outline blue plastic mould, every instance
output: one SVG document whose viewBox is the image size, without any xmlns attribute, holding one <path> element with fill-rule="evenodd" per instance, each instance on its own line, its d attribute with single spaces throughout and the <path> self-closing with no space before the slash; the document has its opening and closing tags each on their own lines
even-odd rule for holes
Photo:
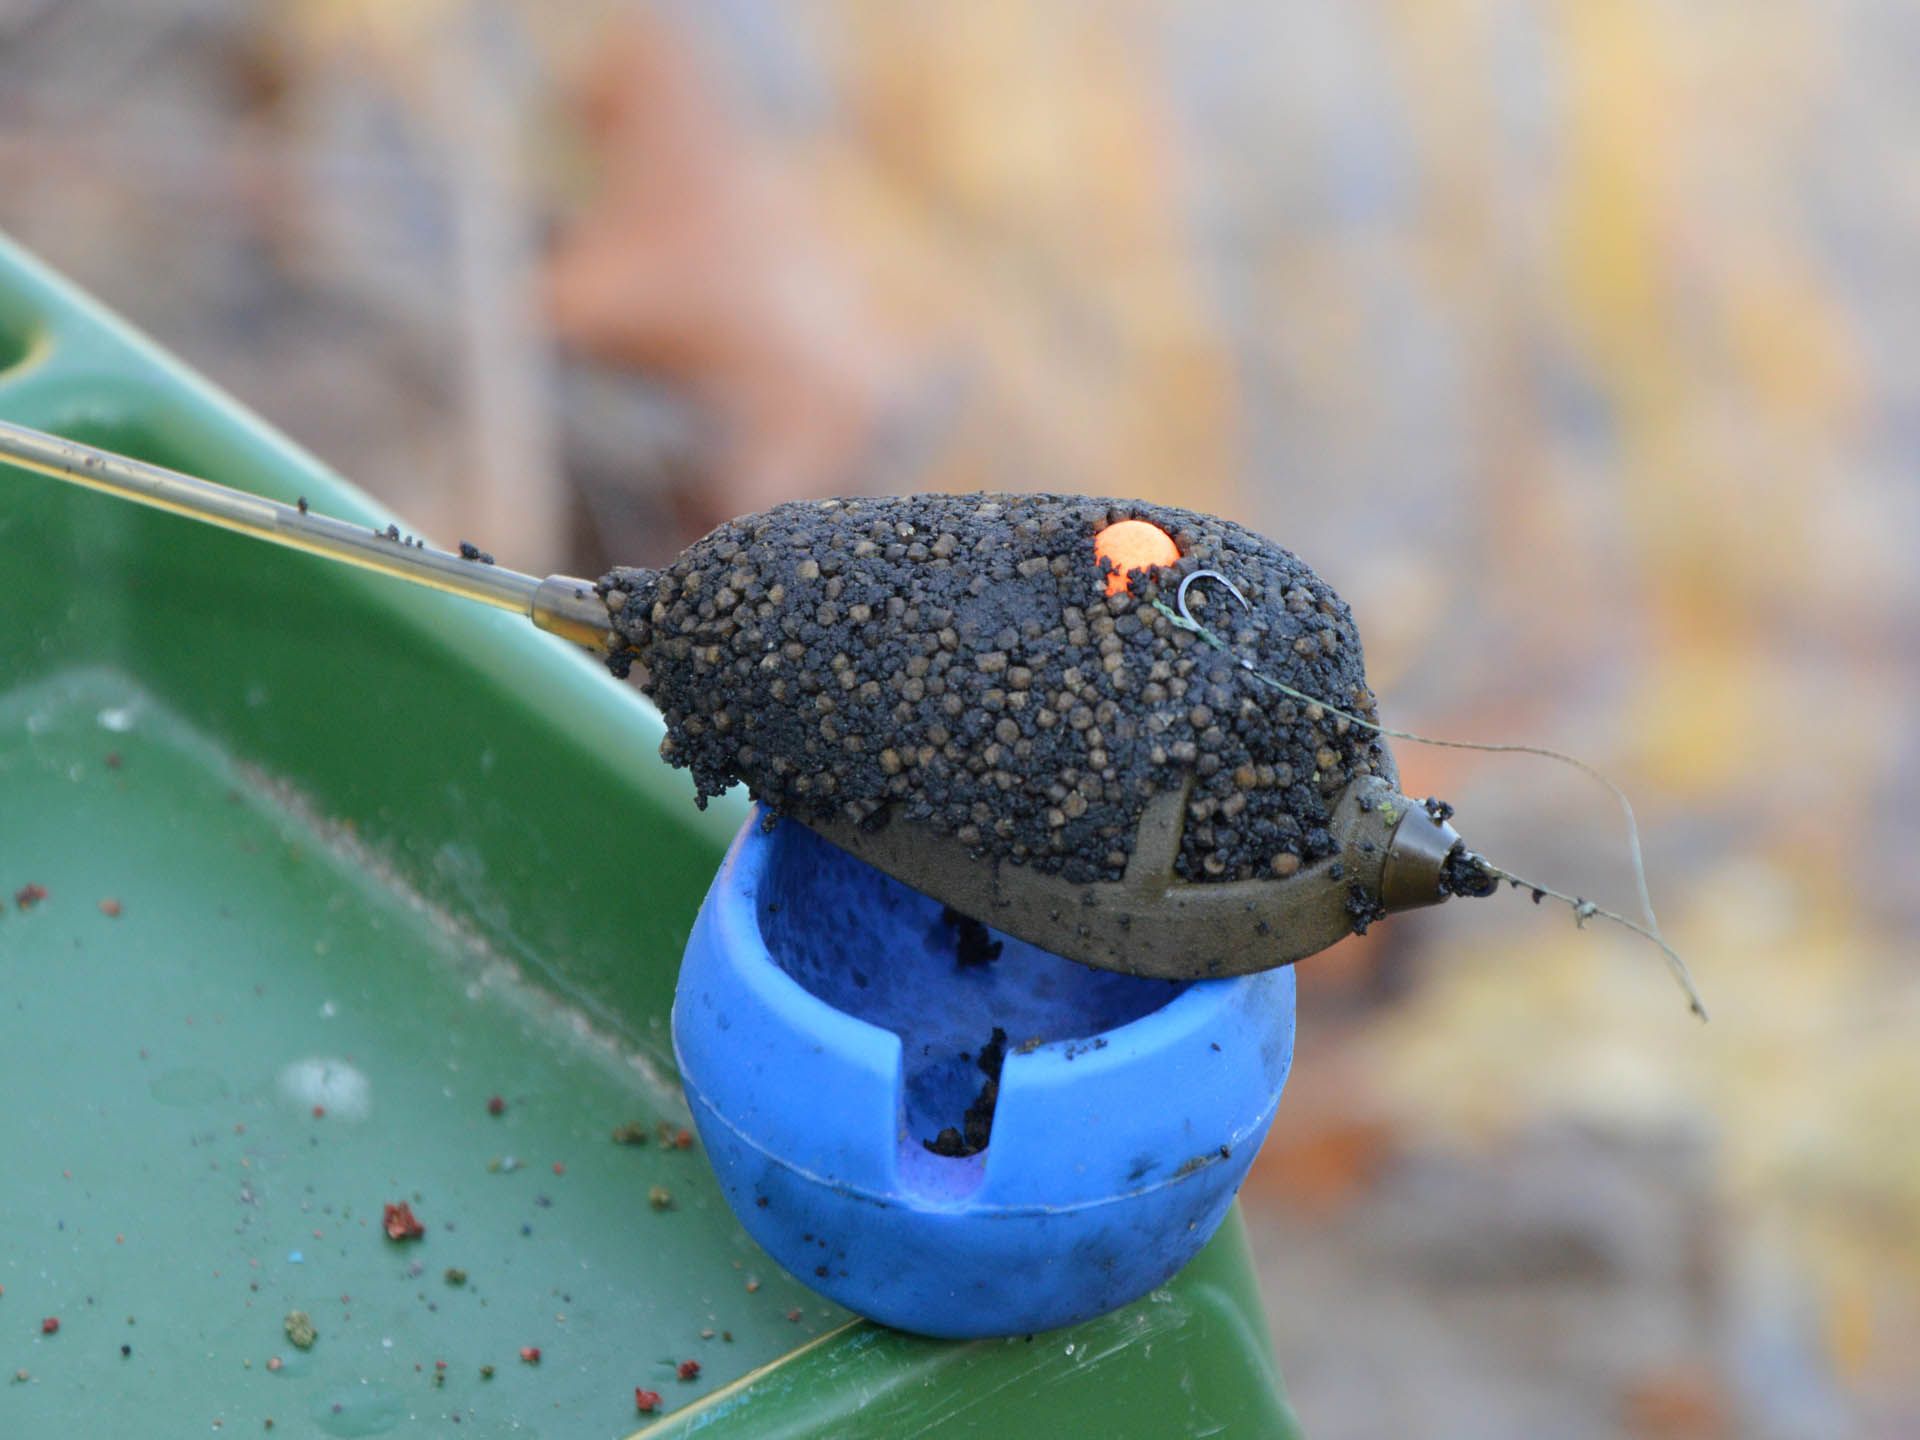
<svg viewBox="0 0 1920 1440">
<path fill-rule="evenodd" d="M 861 1314 L 911 1332 L 957 1338 L 1029 1333 L 1087 1319 L 1138 1298 L 1183 1267 L 1219 1225 L 1272 1120 L 1292 1057 L 1295 987 L 1291 967 L 1227 980 L 1174 984 L 1093 970 L 993 931 L 1001 952 L 988 963 L 964 963 L 944 908 L 789 821 L 764 825 L 758 811 L 736 838 L 707 896 L 688 945 L 674 1005 L 673 1036 L 691 1109 L 733 1211 L 763 1247 L 804 1283 Z M 989 1145 L 968 1157 L 934 1154 L 925 1143 L 960 1121 L 984 1085 L 978 1057 L 997 1027 L 1007 1040 Z"/>
</svg>

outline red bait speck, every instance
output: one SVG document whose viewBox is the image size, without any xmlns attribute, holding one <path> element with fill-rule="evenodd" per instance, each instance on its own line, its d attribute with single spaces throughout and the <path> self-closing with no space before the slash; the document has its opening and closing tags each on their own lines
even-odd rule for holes
<svg viewBox="0 0 1920 1440">
<path fill-rule="evenodd" d="M 415 1240 L 423 1236 L 425 1227 L 415 1216 L 407 1201 L 385 1204 L 383 1216 L 383 1226 L 389 1239 L 395 1241 Z"/>
</svg>

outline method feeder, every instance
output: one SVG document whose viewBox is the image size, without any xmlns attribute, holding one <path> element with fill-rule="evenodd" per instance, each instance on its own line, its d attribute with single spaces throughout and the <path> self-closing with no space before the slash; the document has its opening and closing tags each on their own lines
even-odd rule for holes
<svg viewBox="0 0 1920 1440">
<path fill-rule="evenodd" d="M 792 503 L 721 526 L 660 571 L 619 568 L 600 580 L 518 574 L 463 546 L 461 554 L 319 514 L 3 421 L 0 458 L 22 469 L 512 611 L 636 674 L 667 720 L 666 759 L 692 769 L 701 800 L 740 781 L 766 806 L 962 915 L 1043 949 L 1100 969 L 1175 980 L 1245 974 L 1299 961 L 1388 914 L 1492 890 L 1496 882 L 1436 806 L 1400 795 L 1393 759 L 1371 716 L 1358 639 L 1345 604 L 1294 555 L 1229 522 L 1171 507 L 1049 495 L 959 495 Z M 1290 700 L 1248 682 L 1248 672 L 1285 681 Z"/>
</svg>

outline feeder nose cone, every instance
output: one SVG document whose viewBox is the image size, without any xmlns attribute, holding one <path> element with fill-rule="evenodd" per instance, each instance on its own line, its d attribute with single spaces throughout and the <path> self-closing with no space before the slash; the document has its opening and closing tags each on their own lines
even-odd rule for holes
<svg viewBox="0 0 1920 1440">
<path fill-rule="evenodd" d="M 1463 842 L 1457 830 L 1445 819 L 1436 818 L 1423 803 L 1397 796 L 1394 803 L 1401 813 L 1390 836 L 1380 874 L 1380 902 L 1388 913 L 1439 904 L 1452 892 L 1444 884 L 1448 858 Z"/>
</svg>

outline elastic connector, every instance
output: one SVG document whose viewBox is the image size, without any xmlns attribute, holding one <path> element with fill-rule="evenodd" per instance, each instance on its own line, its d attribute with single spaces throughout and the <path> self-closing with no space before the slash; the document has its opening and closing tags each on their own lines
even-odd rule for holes
<svg viewBox="0 0 1920 1440">
<path fill-rule="evenodd" d="M 593 582 L 575 577 L 555 575 L 540 581 L 529 603 L 528 615 L 536 626 L 586 648 L 604 653 L 610 649 L 610 615 L 606 603 L 597 592 Z"/>
</svg>

